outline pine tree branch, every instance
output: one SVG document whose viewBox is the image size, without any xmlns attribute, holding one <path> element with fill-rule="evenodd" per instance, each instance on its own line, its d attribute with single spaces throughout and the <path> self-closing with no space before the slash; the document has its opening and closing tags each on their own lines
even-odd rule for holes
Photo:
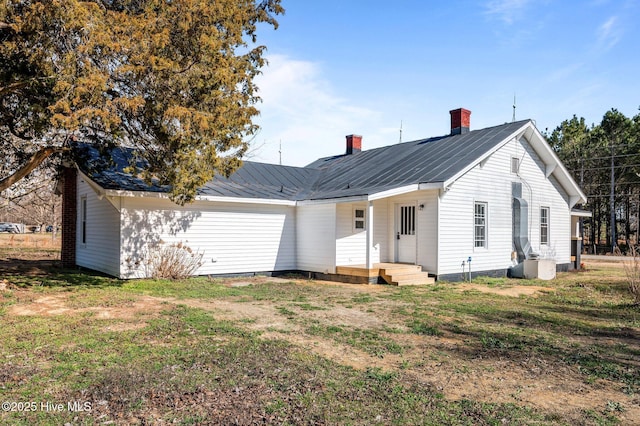
<svg viewBox="0 0 640 426">
<path fill-rule="evenodd" d="M 9 176 L 0 180 L 0 191 L 4 191 L 33 171 L 37 167 L 45 161 L 49 157 L 54 154 L 70 150 L 68 147 L 50 147 L 52 146 L 42 148 L 31 156 L 31 158 L 15 172 Z"/>
<path fill-rule="evenodd" d="M 30 83 L 30 81 L 18 81 L 20 82 L 13 83 L 0 88 L 0 98 L 1 98 L 6 95 L 19 90 L 23 88 L 28 86 Z"/>
</svg>

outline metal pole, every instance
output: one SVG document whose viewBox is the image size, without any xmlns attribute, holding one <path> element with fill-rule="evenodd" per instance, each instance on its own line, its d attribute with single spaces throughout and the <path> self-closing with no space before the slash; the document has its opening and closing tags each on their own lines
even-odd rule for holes
<svg viewBox="0 0 640 426">
<path fill-rule="evenodd" d="M 614 194 L 615 188 L 615 182 L 614 159 L 614 145 L 612 139 L 611 144 L 611 169 L 610 208 L 610 218 L 611 240 L 611 252 L 614 253 L 616 246 L 616 226 L 615 203 L 615 198 Z"/>
</svg>

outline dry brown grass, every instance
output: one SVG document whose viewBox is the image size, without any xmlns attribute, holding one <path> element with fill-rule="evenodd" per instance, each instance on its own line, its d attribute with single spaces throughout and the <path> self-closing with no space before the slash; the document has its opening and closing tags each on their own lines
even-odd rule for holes
<svg viewBox="0 0 640 426">
<path fill-rule="evenodd" d="M 633 297 L 635 304 L 640 304 L 640 253 L 632 245 L 624 261 L 622 262 L 628 282 L 629 290 Z M 621 255 L 620 250 L 616 248 L 618 255 Z"/>
<path fill-rule="evenodd" d="M 30 233 L 20 234 L 0 233 L 0 247 L 19 248 L 34 248 L 59 249 L 61 242 L 61 235 L 57 234 L 55 237 L 50 233 Z"/>
</svg>

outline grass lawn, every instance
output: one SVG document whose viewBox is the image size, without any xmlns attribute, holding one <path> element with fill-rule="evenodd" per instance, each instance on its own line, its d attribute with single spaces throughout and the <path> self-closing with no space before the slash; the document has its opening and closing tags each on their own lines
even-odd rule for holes
<svg viewBox="0 0 640 426">
<path fill-rule="evenodd" d="M 370 286 L 259 277 L 216 280 L 197 278 L 182 281 L 120 280 L 47 266 L 38 273 L 17 273 L 11 268 L 0 272 L 5 289 L 0 291 L 0 402 L 9 402 L 0 413 L 0 424 L 336 424 L 593 425 L 638 424 L 640 420 L 640 308 L 631 304 L 623 270 L 618 264 L 591 264 L 588 272 L 560 274 L 553 282 L 480 278 L 469 284 L 442 283 L 421 287 Z"/>
</svg>

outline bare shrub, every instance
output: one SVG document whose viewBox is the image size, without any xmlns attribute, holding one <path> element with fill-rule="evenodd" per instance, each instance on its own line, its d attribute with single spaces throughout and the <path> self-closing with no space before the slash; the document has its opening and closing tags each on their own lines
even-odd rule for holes
<svg viewBox="0 0 640 426">
<path fill-rule="evenodd" d="M 634 299 L 634 304 L 640 304 L 640 254 L 635 246 L 631 245 L 623 261 L 624 268 L 627 278 L 630 292 Z M 621 251 L 616 246 L 616 255 L 622 255 Z"/>
<path fill-rule="evenodd" d="M 188 246 L 180 242 L 172 244 L 167 244 L 161 241 L 150 249 L 145 260 L 145 266 L 147 271 L 147 275 L 153 278 L 170 279 L 183 279 L 193 275 L 202 264 L 203 253 L 193 250 Z"/>
</svg>

